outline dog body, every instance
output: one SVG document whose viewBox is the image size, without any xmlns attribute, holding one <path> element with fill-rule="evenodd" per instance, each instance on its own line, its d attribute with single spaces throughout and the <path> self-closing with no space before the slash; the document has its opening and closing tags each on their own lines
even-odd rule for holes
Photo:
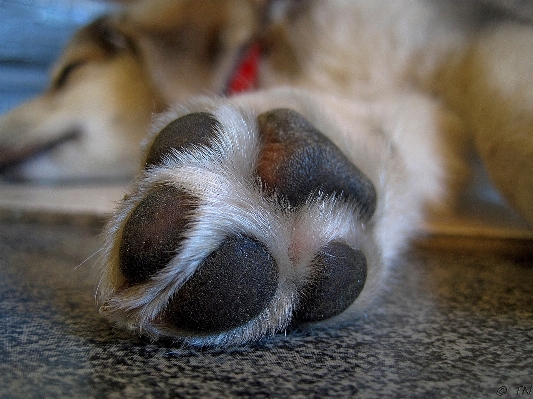
<svg viewBox="0 0 533 399">
<path fill-rule="evenodd" d="M 57 66 L 50 91 L 0 120 L 0 148 L 5 148 L 4 167 L 11 175 L 33 178 L 113 177 L 134 172 L 141 159 L 142 171 L 107 228 L 106 257 L 99 286 L 101 310 L 122 325 L 157 336 L 183 337 L 193 344 L 227 344 L 244 342 L 280 331 L 293 322 L 320 321 L 359 307 L 370 299 L 400 251 L 416 231 L 428 207 L 452 206 L 467 181 L 471 152 L 481 158 L 494 184 L 529 222 L 533 223 L 533 27 L 495 14 L 480 13 L 480 4 L 448 1 L 225 1 L 151 1 L 134 4 L 121 14 L 100 19 L 78 33 Z M 237 61 L 252 42 L 263 48 L 255 93 L 223 98 Z M 170 106 L 171 110 L 156 118 L 141 155 L 137 147 L 147 129 L 152 115 Z"/>
</svg>

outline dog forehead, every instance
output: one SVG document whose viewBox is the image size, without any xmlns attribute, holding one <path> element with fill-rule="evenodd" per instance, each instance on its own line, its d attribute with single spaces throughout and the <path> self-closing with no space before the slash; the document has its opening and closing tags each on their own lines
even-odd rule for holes
<svg viewBox="0 0 533 399">
<path fill-rule="evenodd" d="M 120 51 L 133 48 L 133 44 L 130 38 L 123 32 L 119 29 L 112 16 L 104 16 L 97 19 L 90 24 L 83 28 L 74 36 L 73 40 L 78 44 L 91 44 L 97 46 L 108 55 L 112 55 Z"/>
</svg>

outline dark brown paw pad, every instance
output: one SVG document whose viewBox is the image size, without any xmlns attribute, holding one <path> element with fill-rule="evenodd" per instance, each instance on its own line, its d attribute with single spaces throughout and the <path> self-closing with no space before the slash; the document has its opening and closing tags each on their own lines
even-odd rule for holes
<svg viewBox="0 0 533 399">
<path fill-rule="evenodd" d="M 197 112 L 182 116 L 171 122 L 158 133 L 151 145 L 145 161 L 145 167 L 158 166 L 164 164 L 166 158 L 174 151 L 178 151 L 195 146 L 208 146 L 215 137 L 219 124 L 213 115 L 205 112 Z"/>
<path fill-rule="evenodd" d="M 324 134 L 319 131 L 301 115 L 294 111 L 286 109 L 276 109 L 258 116 L 258 124 L 263 143 L 263 148 L 258 167 L 258 173 L 266 186 L 286 197 L 292 206 L 297 206 L 305 202 L 311 194 L 315 194 L 319 191 L 328 194 L 335 194 L 353 201 L 358 204 L 362 218 L 368 220 L 374 213 L 376 206 L 376 193 L 373 185 L 369 179 L 355 166 L 344 155 Z"/>
<path fill-rule="evenodd" d="M 367 270 L 366 258 L 362 252 L 354 249 L 343 243 L 337 242 L 330 242 L 315 257 L 312 264 L 312 271 L 307 282 L 300 292 L 300 299 L 294 314 L 294 322 L 307 322 L 318 321 L 330 318 L 343 312 L 357 299 L 363 288 L 366 280 Z"/>
<path fill-rule="evenodd" d="M 257 241 L 245 236 L 234 236 L 228 238 L 213 252 L 205 260 L 195 273 L 174 296 L 167 311 L 167 316 L 172 324 L 181 329 L 195 333 L 213 333 L 225 331 L 241 326 L 258 316 L 267 306 L 275 294 L 278 282 L 278 270 L 274 260 L 267 250 L 265 246 Z"/>
<path fill-rule="evenodd" d="M 147 194 L 131 213 L 124 224 L 119 250 L 119 266 L 123 275 L 131 285 L 145 282 L 158 271 L 165 267 L 176 254 L 180 244 L 191 222 L 194 211 L 198 204 L 198 199 L 182 190 L 171 186 L 162 186 Z"/>
</svg>

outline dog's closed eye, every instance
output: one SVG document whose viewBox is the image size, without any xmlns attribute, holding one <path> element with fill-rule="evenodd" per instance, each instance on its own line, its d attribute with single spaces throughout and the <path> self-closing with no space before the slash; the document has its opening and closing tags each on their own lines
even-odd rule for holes
<svg viewBox="0 0 533 399">
<path fill-rule="evenodd" d="M 79 61 L 74 61 L 65 65 L 59 72 L 54 79 L 52 83 L 52 87 L 54 90 L 58 90 L 65 86 L 69 78 L 74 71 L 86 63 L 86 61 L 82 60 L 77 60 Z"/>
</svg>

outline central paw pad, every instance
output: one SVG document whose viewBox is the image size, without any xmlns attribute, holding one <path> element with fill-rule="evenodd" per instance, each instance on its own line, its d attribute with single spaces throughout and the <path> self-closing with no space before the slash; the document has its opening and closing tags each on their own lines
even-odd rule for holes
<svg viewBox="0 0 533 399">
<path fill-rule="evenodd" d="M 278 274 L 276 263 L 264 245 L 248 237 L 240 236 L 235 236 L 226 239 L 208 256 L 195 273 L 174 296 L 169 307 L 168 314 L 171 322 L 176 323 L 177 327 L 194 332 L 205 333 L 221 332 L 241 326 L 259 315 L 272 299 L 277 288 Z"/>
<path fill-rule="evenodd" d="M 300 114 L 286 109 L 277 109 L 250 119 L 233 107 L 207 112 L 190 113 L 168 122 L 153 139 L 146 156 L 144 176 L 123 203 L 109 229 L 107 250 L 110 255 L 102 275 L 100 299 L 103 311 L 120 323 L 156 336 L 182 337 L 190 342 L 225 344 L 243 342 L 277 332 L 294 322 L 320 321 L 342 313 L 359 297 L 367 278 L 366 240 L 361 240 L 363 225 L 371 219 L 376 207 L 376 193 L 370 180 L 346 158 L 340 150 Z"/>
</svg>

